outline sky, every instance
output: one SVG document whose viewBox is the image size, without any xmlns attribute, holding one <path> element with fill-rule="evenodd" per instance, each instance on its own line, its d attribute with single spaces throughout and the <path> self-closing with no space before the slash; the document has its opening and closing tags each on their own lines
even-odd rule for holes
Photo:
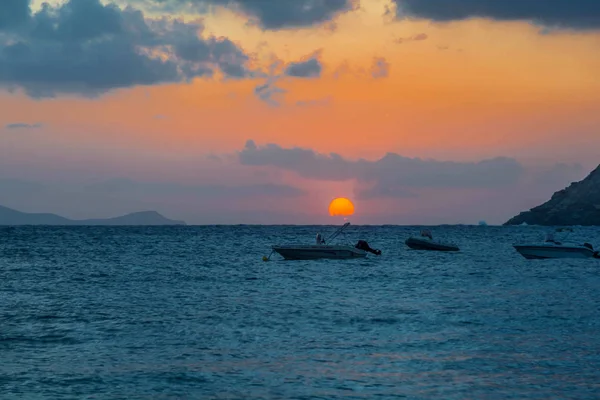
<svg viewBox="0 0 600 400">
<path fill-rule="evenodd" d="M 28 212 L 54 212 L 70 218 L 103 218 L 149 209 L 194 224 L 339 224 L 343 218 L 330 216 L 327 209 L 332 198 L 347 197 L 356 205 L 350 221 L 356 224 L 498 224 L 549 199 L 554 192 L 584 177 L 600 163 L 600 7 L 598 0 L 128 0 L 1 0 L 0 5 L 0 205 Z"/>
</svg>

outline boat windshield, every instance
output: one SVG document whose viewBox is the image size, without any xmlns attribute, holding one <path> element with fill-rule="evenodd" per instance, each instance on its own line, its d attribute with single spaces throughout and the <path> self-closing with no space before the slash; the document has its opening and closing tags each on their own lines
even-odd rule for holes
<svg viewBox="0 0 600 400">
<path fill-rule="evenodd" d="M 546 234 L 545 241 L 547 243 L 561 244 L 561 243 L 555 240 L 555 238 L 554 233 L 550 232 Z"/>
</svg>

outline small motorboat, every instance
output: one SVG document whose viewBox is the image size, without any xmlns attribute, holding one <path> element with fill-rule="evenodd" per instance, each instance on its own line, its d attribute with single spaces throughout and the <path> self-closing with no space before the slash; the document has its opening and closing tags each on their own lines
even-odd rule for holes
<svg viewBox="0 0 600 400">
<path fill-rule="evenodd" d="M 554 235 L 550 233 L 546 235 L 545 243 L 537 244 L 533 244 L 513 245 L 517 252 L 527 259 L 541 259 L 564 258 L 600 258 L 599 252 L 594 250 L 593 246 L 588 243 L 584 243 L 583 245 L 571 243 L 562 243 L 554 239 Z M 560 232 L 563 230 L 556 230 Z"/>
<path fill-rule="evenodd" d="M 329 259 L 339 259 L 362 258 L 367 257 L 367 252 L 352 246 L 338 245 L 289 245 L 287 246 L 272 246 L 272 250 L 278 253 L 286 260 L 296 260 Z"/>
<path fill-rule="evenodd" d="M 319 232 L 316 239 L 316 244 L 312 245 L 293 244 L 291 245 L 278 245 L 272 246 L 272 251 L 269 257 L 263 257 L 263 261 L 268 261 L 274 252 L 279 253 L 285 260 L 304 260 L 327 259 L 342 259 L 365 258 L 369 252 L 376 255 L 381 255 L 381 251 L 370 247 L 367 242 L 363 240 L 359 240 L 356 245 L 328 245 Z M 340 234 L 351 223 L 347 222 L 327 239 L 327 243 Z"/>
<path fill-rule="evenodd" d="M 411 237 L 406 240 L 405 243 L 409 248 L 416 250 L 443 251 L 460 251 L 459 247 L 453 244 L 441 242 L 433 239 L 431 232 L 428 230 L 422 230 L 420 237 Z"/>
</svg>

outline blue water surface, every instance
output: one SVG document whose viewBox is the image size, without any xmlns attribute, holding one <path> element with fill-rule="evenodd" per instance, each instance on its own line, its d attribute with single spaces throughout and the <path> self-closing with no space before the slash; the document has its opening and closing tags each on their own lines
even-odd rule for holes
<svg viewBox="0 0 600 400">
<path fill-rule="evenodd" d="M 525 260 L 510 246 L 517 241 L 539 241 L 547 230 L 537 227 L 446 226 L 429 228 L 436 237 L 458 243 L 460 253 L 439 253 L 408 250 L 403 241 L 420 228 L 351 226 L 345 238 L 349 243 L 363 238 L 384 254 L 361 260 L 283 261 L 275 254 L 269 263 L 261 260 L 273 244 L 292 242 L 313 243 L 317 229 L 328 235 L 334 227 L 215 226 L 206 227 L 0 227 L 0 399 L 365 399 L 379 398 L 440 399 L 599 399 L 600 391 L 600 260 Z M 576 228 L 570 239 L 600 246 L 600 228 Z"/>
</svg>

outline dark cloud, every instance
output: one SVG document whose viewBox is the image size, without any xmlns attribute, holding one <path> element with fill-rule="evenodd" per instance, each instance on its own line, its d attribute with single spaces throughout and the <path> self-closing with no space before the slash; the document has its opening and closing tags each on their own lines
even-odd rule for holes
<svg viewBox="0 0 600 400">
<path fill-rule="evenodd" d="M 226 38 L 214 38 L 201 39 L 198 35 L 204 28 L 200 23 L 186 23 L 178 20 L 162 19 L 148 19 L 138 10 L 129 7 L 122 9 L 113 4 L 104 5 L 98 0 L 71 0 L 59 6 L 45 5 L 16 29 L 9 31 L 0 27 L 0 85 L 10 89 L 23 88 L 30 96 L 39 97 L 54 96 L 60 93 L 74 93 L 94 96 L 113 89 L 135 86 L 188 81 L 196 77 L 211 77 L 216 70 L 221 70 L 226 77 L 240 78 L 251 74 L 245 67 L 249 57 L 235 44 Z M 0 15 L 11 11 L 12 0 L 7 3 L 3 0 L 0 4 Z"/>
<path fill-rule="evenodd" d="M 31 124 L 27 123 L 10 123 L 5 125 L 5 129 L 34 129 L 41 128 L 43 125 L 40 123 Z"/>
<path fill-rule="evenodd" d="M 322 70 L 322 65 L 320 59 L 321 51 L 316 51 L 309 56 L 297 61 L 291 62 L 286 65 L 280 60 L 275 60 L 270 67 L 268 76 L 265 82 L 257 86 L 254 90 L 255 95 L 261 100 L 272 106 L 279 106 L 282 100 L 282 96 L 288 91 L 276 85 L 282 80 L 286 78 L 317 78 L 321 76 Z"/>
<path fill-rule="evenodd" d="M 393 0 L 397 6 L 397 13 L 399 17 L 409 16 L 437 21 L 447 21 L 467 19 L 473 17 L 478 17 L 509 21 L 524 20 L 552 27 L 575 29 L 600 29 L 600 1 L 596 0 L 451 0 Z"/>
<path fill-rule="evenodd" d="M 307 78 L 313 78 L 320 77 L 322 70 L 322 66 L 320 61 L 316 55 L 304 61 L 292 62 L 286 67 L 285 74 L 292 77 Z"/>
<path fill-rule="evenodd" d="M 370 69 L 370 73 L 373 78 L 376 79 L 384 78 L 388 77 L 389 73 L 390 65 L 385 58 L 381 57 L 377 57 L 373 59 L 373 63 Z"/>
<path fill-rule="evenodd" d="M 248 16 L 262 28 L 268 30 L 309 27 L 315 25 L 329 22 L 339 15 L 354 9 L 358 4 L 358 0 L 147 0 L 146 2 L 158 4 L 172 11 L 179 6 L 184 7 L 194 6 L 196 10 L 203 13 L 208 10 L 207 6 L 219 6 L 228 8 Z"/>
<path fill-rule="evenodd" d="M 362 187 L 360 195 L 364 197 L 385 196 L 410 196 L 410 189 L 429 188 L 496 188 L 510 186 L 516 184 L 522 176 L 523 168 L 515 159 L 501 157 L 471 163 L 445 162 L 404 157 L 397 154 L 391 153 L 376 161 L 358 160 L 354 161 L 345 159 L 339 155 L 334 153 L 327 155 L 319 154 L 309 149 L 295 148 L 286 149 L 274 144 L 259 147 L 252 141 L 248 141 L 245 147 L 239 154 L 240 161 L 243 165 L 256 166 L 271 166 L 293 171 L 305 178 L 334 181 L 354 180 L 360 183 Z"/>
<path fill-rule="evenodd" d="M 0 5 L 0 31 L 4 30 L 15 29 L 26 23 L 30 15 L 29 0 L 1 0 Z"/>
</svg>

